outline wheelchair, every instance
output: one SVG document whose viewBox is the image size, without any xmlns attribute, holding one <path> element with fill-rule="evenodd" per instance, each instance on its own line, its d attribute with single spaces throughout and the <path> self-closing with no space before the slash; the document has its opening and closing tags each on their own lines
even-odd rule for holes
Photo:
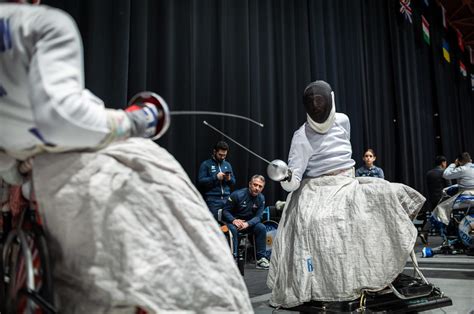
<svg viewBox="0 0 474 314">
<path fill-rule="evenodd" d="M 254 241 L 253 236 L 251 239 L 248 234 L 243 233 L 239 233 L 238 236 L 239 237 L 238 242 L 237 256 L 234 257 L 239 270 L 242 276 L 244 276 L 245 270 L 245 265 L 247 261 L 249 256 L 248 251 L 253 250 L 251 255 L 256 263 L 256 250 Z M 266 258 L 270 261 L 271 255 L 273 242 L 278 228 L 278 221 L 270 220 L 271 214 L 271 207 L 266 207 L 263 214 L 262 222 L 265 226 L 266 230 Z M 228 228 L 225 224 L 220 227 L 226 238 L 229 244 L 231 252 L 235 252 L 234 251 L 232 234 Z M 222 214 L 222 210 L 218 211 L 219 222 L 223 223 L 221 219 Z"/>
<path fill-rule="evenodd" d="M 420 269 L 417 262 L 415 252 L 412 250 L 411 258 L 414 269 L 414 275 L 399 274 L 395 280 L 384 289 L 377 291 L 363 290 L 360 298 L 350 301 L 336 301 L 332 302 L 322 301 L 311 301 L 295 307 L 285 309 L 302 313 L 359 313 L 363 312 L 370 313 L 414 313 L 449 306 L 453 304 L 451 299 L 445 295 L 440 289 L 427 281 Z"/>
<path fill-rule="evenodd" d="M 410 255 L 411 262 L 409 262 L 413 268 L 413 274 L 400 273 L 393 282 L 389 284 L 383 289 L 377 291 L 367 290 L 362 290 L 359 298 L 349 301 L 311 301 L 295 307 L 285 309 L 292 311 L 297 311 L 301 313 L 388 313 L 415 313 L 450 306 L 453 304 L 452 299 L 445 295 L 443 291 L 438 287 L 429 282 L 423 274 L 418 264 L 415 252 L 413 249 Z"/>
<path fill-rule="evenodd" d="M 32 200 L 28 206 L 22 207 L 18 222 L 14 224 L 12 214 L 8 205 L 2 206 L 2 231 L 0 245 L 1 256 L 0 261 L 0 313 L 56 313 L 57 311 L 54 305 L 53 280 L 48 249 L 40 218 L 37 211 L 36 203 Z"/>
<path fill-rule="evenodd" d="M 463 244 L 466 250 L 472 251 L 474 247 L 474 195 L 465 195 L 461 194 L 456 198 L 451 214 L 451 218 L 450 223 L 448 226 L 448 234 L 455 234 L 456 240 Z"/>
<path fill-rule="evenodd" d="M 436 254 L 456 255 L 461 254 L 474 255 L 474 195 L 467 193 L 460 193 L 453 202 L 449 217 L 449 224 L 446 226 L 432 217 L 431 218 L 433 225 L 441 230 L 441 237 L 444 239 L 442 245 L 436 248 L 424 247 L 422 251 L 422 257 L 430 257 Z"/>
</svg>

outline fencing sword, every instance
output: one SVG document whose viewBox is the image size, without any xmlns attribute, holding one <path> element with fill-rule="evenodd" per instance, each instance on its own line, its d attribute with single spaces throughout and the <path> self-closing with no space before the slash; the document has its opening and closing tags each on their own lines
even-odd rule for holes
<svg viewBox="0 0 474 314">
<path fill-rule="evenodd" d="M 171 115 L 214 115 L 230 117 L 241 119 L 251 122 L 263 128 L 263 124 L 247 117 L 235 114 L 226 113 L 211 111 L 170 111 L 166 101 L 159 95 L 153 92 L 147 91 L 142 91 L 132 97 L 127 106 L 146 106 L 147 103 L 153 104 L 160 113 L 161 126 L 156 135 L 151 139 L 155 140 L 162 136 L 169 128 L 171 120 Z M 280 181 L 288 177 L 289 170 L 287 165 L 283 160 L 276 159 L 271 162 L 252 151 L 215 127 L 210 124 L 206 121 L 203 121 L 204 124 L 236 144 L 245 150 L 258 158 L 268 164 L 267 169 L 267 173 L 270 178 L 275 181 Z"/>
<path fill-rule="evenodd" d="M 147 107 L 147 104 L 151 104 L 156 108 L 158 112 L 159 126 L 156 133 L 152 138 L 152 140 L 156 140 L 166 133 L 171 123 L 171 115 L 216 115 L 220 116 L 231 117 L 241 119 L 248 121 L 261 127 L 265 126 L 263 124 L 252 119 L 247 117 L 235 114 L 218 112 L 214 111 L 170 111 L 168 105 L 164 99 L 159 95 L 153 92 L 149 91 L 142 91 L 133 96 L 129 101 L 126 108 L 130 108 L 134 106 L 142 107 Z"/>
<path fill-rule="evenodd" d="M 254 156 L 268 164 L 267 169 L 267 174 L 272 180 L 277 181 L 281 181 L 288 177 L 288 167 L 286 163 L 282 160 L 277 159 L 270 161 L 264 158 L 243 145 L 204 120 L 203 123 L 210 128 L 222 135 Z M 219 112 L 209 111 L 171 111 L 170 114 L 173 115 L 215 115 L 224 116 L 243 119 L 253 123 L 261 127 L 265 127 L 263 124 L 252 119 L 244 116 L 233 114 Z"/>
<path fill-rule="evenodd" d="M 274 181 L 281 181 L 288 177 L 289 173 L 288 165 L 282 160 L 278 159 L 271 161 L 268 160 L 254 152 L 237 141 L 223 132 L 218 129 L 206 121 L 204 119 L 203 123 L 210 128 L 228 139 L 245 150 L 259 159 L 263 161 L 268 164 L 267 169 L 267 175 Z"/>
<path fill-rule="evenodd" d="M 250 118 L 240 115 L 235 114 L 227 113 L 212 111 L 170 111 L 170 115 L 215 115 L 220 116 L 231 117 L 245 120 L 255 124 L 263 128 L 264 124 Z"/>
</svg>

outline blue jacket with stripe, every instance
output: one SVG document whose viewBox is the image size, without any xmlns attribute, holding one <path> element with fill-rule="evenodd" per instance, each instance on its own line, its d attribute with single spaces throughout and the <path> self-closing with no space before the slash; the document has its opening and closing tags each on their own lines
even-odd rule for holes
<svg viewBox="0 0 474 314">
<path fill-rule="evenodd" d="M 213 158 L 206 160 L 201 164 L 198 175 L 198 185 L 200 190 L 203 194 L 205 199 L 212 198 L 225 198 L 229 196 L 231 192 L 230 188 L 234 185 L 236 181 L 232 168 L 231 164 L 224 159 L 220 164 Z M 220 172 L 231 172 L 231 178 L 228 182 L 225 179 L 221 181 L 218 180 L 217 175 Z"/>
<path fill-rule="evenodd" d="M 229 197 L 224 207 L 223 212 L 223 220 L 228 223 L 232 223 L 233 219 L 242 219 L 246 221 L 249 225 L 251 227 L 262 221 L 262 218 L 265 205 L 265 197 L 261 193 L 255 197 L 251 195 L 248 188 L 244 188 L 233 192 Z"/>
</svg>

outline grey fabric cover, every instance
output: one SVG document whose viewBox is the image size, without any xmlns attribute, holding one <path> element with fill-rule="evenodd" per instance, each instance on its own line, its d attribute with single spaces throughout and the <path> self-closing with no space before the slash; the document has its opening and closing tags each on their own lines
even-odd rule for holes
<svg viewBox="0 0 474 314">
<path fill-rule="evenodd" d="M 332 301 L 340 301 L 353 300 L 360 296 L 361 289 L 379 290 L 383 288 L 402 272 L 407 259 L 414 246 L 417 235 L 417 231 L 410 218 L 415 216 L 425 201 L 423 196 L 410 187 L 376 178 L 355 178 L 340 176 L 325 176 L 320 178 L 304 179 L 299 189 L 289 194 L 272 249 L 272 254 L 267 284 L 272 289 L 271 304 L 275 306 L 292 307 L 311 300 Z"/>
<path fill-rule="evenodd" d="M 229 312 L 252 313 L 252 309 L 246 287 L 232 257 L 229 246 L 201 197 L 178 162 L 166 150 L 147 139 L 130 139 L 91 153 L 76 153 L 48 154 L 37 156 L 34 163 L 34 183 L 54 262 L 55 286 L 63 313 L 135 313 L 136 306 L 141 306 L 150 313 L 183 312 L 202 313 Z"/>
<path fill-rule="evenodd" d="M 463 190 L 457 193 L 451 197 L 438 204 L 435 208 L 432 213 L 433 217 L 438 221 L 442 222 L 443 224 L 448 225 L 450 220 L 451 213 L 454 208 L 467 208 L 473 206 L 472 201 L 466 199 L 463 203 L 458 201 L 456 204 L 456 199 L 461 195 L 465 196 L 466 198 L 470 196 L 474 196 L 474 188 L 469 190 Z"/>
</svg>

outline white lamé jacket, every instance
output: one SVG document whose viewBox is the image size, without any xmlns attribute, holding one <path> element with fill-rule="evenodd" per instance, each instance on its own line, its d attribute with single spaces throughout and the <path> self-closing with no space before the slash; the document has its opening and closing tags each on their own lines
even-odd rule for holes
<svg viewBox="0 0 474 314">
<path fill-rule="evenodd" d="M 93 147 L 100 143 L 109 132 L 106 111 L 103 102 L 84 87 L 83 60 L 83 49 L 80 35 L 72 18 L 62 11 L 45 6 L 0 3 L 0 151 L 33 150 L 35 146 L 42 145 L 46 143 L 64 147 Z"/>
</svg>

